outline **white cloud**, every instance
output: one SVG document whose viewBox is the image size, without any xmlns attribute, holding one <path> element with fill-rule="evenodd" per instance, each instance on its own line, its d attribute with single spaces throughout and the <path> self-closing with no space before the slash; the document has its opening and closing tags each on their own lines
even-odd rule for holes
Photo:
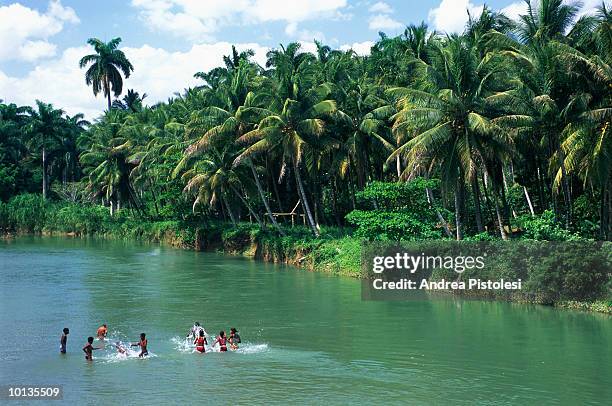
<svg viewBox="0 0 612 406">
<path fill-rule="evenodd" d="M 140 16 L 153 29 L 197 41 L 208 39 L 223 26 L 238 24 L 246 25 L 267 22 L 278 21 L 288 23 L 286 32 L 300 33 L 297 29 L 297 23 L 318 18 L 347 18 L 340 11 L 347 6 L 347 0 L 302 0 L 298 2 L 292 2 L 289 6 L 286 0 L 208 0 L 204 2 L 197 0 L 132 0 L 132 5 L 140 10 Z"/>
<path fill-rule="evenodd" d="M 602 0 L 583 0 L 582 3 L 583 3 L 583 7 L 582 7 L 580 12 L 579 13 L 579 17 L 585 15 L 592 15 L 596 13 L 597 12 L 597 8 L 601 6 L 602 4 Z M 612 2 L 605 0 L 607 9 L 609 11 L 612 6 Z"/>
<path fill-rule="evenodd" d="M 468 20 L 468 10 L 474 16 L 479 16 L 483 10 L 483 5 L 476 5 L 467 0 L 442 0 L 439 6 L 429 11 L 429 19 L 436 30 L 451 33 L 459 33 L 463 31 Z"/>
<path fill-rule="evenodd" d="M 519 1 L 511 4 L 501 9 L 501 12 L 505 14 L 508 17 L 514 20 L 518 20 L 520 15 L 525 15 L 528 9 L 527 4 L 523 1 Z"/>
<path fill-rule="evenodd" d="M 85 85 L 84 70 L 78 68 L 78 62 L 82 56 L 91 52 L 91 48 L 84 46 L 66 49 L 59 57 L 46 61 L 44 65 L 39 65 L 21 77 L 8 76 L 0 70 L 0 99 L 23 105 L 32 105 L 37 98 L 50 103 L 59 108 L 63 108 L 68 114 L 85 113 L 88 119 L 96 118 L 106 107 L 106 99 L 101 95 L 94 97 L 91 88 Z M 194 78 L 193 74 L 199 71 L 206 71 L 223 64 L 222 56 L 231 53 L 231 44 L 226 42 L 195 45 L 187 52 L 171 52 L 147 45 L 137 48 L 121 48 L 136 68 L 133 74 L 124 81 L 124 92 L 132 88 L 141 93 L 145 92 L 150 96 L 145 100 L 151 104 L 161 101 L 165 101 L 176 92 L 182 92 L 185 88 L 203 84 L 201 80 Z M 251 48 L 256 52 L 255 61 L 261 64 L 265 64 L 267 48 L 254 43 L 236 45 L 239 50 Z"/>
<path fill-rule="evenodd" d="M 378 15 L 372 16 L 369 20 L 369 26 L 368 24 L 370 30 L 395 30 L 403 27 L 402 23 L 386 15 L 380 14 L 376 14 Z"/>
<path fill-rule="evenodd" d="M 520 15 L 526 15 L 528 10 L 527 5 L 524 1 L 517 1 L 501 9 L 502 12 L 508 17 L 514 20 L 518 20 Z M 596 13 L 598 7 L 602 5 L 602 0 L 583 0 L 582 2 L 583 6 L 581 7 L 577 17 L 578 18 L 585 15 L 592 15 Z"/>
<path fill-rule="evenodd" d="M 371 47 L 376 44 L 372 41 L 365 41 L 363 42 L 358 42 L 351 44 L 345 44 L 340 46 L 340 49 L 344 51 L 353 50 L 357 55 L 365 56 L 369 55 L 371 51 Z"/>
<path fill-rule="evenodd" d="M 321 41 L 325 41 L 325 36 L 322 32 L 318 31 L 314 31 L 303 29 L 298 29 L 298 25 L 296 22 L 292 22 L 287 25 L 285 29 L 285 33 L 290 36 L 296 38 L 301 41 L 312 41 L 315 39 Z"/>
<path fill-rule="evenodd" d="M 382 1 L 380 1 L 376 3 L 369 7 L 369 11 L 373 13 L 391 14 L 394 10 L 388 4 Z"/>
<path fill-rule="evenodd" d="M 18 3 L 0 7 L 0 61 L 14 59 L 18 60 L 33 61 L 45 57 L 50 57 L 56 54 L 56 46 L 47 40 L 62 30 L 65 23 L 78 23 L 79 19 L 72 8 L 63 6 L 59 0 L 53 0 L 49 2 L 47 10 L 43 15 L 37 10 L 26 7 Z"/>
</svg>

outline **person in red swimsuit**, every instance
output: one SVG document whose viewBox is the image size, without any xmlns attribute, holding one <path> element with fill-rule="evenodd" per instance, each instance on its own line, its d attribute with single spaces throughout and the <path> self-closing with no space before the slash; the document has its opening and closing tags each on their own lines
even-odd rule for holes
<svg viewBox="0 0 612 406">
<path fill-rule="evenodd" d="M 200 330 L 199 335 L 200 336 L 195 339 L 194 343 L 196 346 L 196 351 L 203 353 L 205 352 L 205 345 L 207 345 L 208 344 L 203 330 Z"/>
<path fill-rule="evenodd" d="M 140 337 L 140 342 L 131 344 L 132 347 L 137 346 L 141 347 L 141 351 L 138 357 L 142 358 L 148 355 L 148 347 L 147 349 L 148 344 L 148 340 L 146 338 L 146 334 L 141 332 Z"/>
<path fill-rule="evenodd" d="M 227 339 L 224 331 L 220 331 L 219 335 L 213 344 L 213 348 L 218 342 L 219 344 L 221 353 L 222 352 L 227 352 Z"/>
</svg>

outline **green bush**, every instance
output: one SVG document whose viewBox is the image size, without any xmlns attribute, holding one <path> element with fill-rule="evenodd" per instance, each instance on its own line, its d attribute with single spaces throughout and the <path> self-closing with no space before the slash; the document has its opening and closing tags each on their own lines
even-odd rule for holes
<svg viewBox="0 0 612 406">
<path fill-rule="evenodd" d="M 550 241 L 572 241 L 579 240 L 581 237 L 561 227 L 559 223 L 555 221 L 553 212 L 548 210 L 543 213 L 535 216 L 523 215 L 518 218 L 518 223 L 522 230 L 522 238 L 535 240 Z"/>
<path fill-rule="evenodd" d="M 354 210 L 346 216 L 347 221 L 357 227 L 355 236 L 370 240 L 385 240 L 400 241 L 438 238 L 442 238 L 442 234 L 437 226 L 437 215 L 427 200 L 426 188 L 435 189 L 440 183 L 436 180 L 426 180 L 422 178 L 418 178 L 410 182 L 403 183 L 373 182 L 357 195 L 361 202 L 369 202 L 378 209 L 371 210 Z"/>
<path fill-rule="evenodd" d="M 45 220 L 48 204 L 43 200 L 41 195 L 35 194 L 22 194 L 12 198 L 8 203 L 6 209 L 8 213 L 8 228 L 26 232 L 41 232 L 45 224 Z"/>
</svg>

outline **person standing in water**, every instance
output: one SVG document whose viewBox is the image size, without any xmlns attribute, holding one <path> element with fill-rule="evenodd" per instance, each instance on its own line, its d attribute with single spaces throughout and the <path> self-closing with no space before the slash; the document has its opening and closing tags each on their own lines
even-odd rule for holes
<svg viewBox="0 0 612 406">
<path fill-rule="evenodd" d="M 203 327 L 201 326 L 199 322 L 196 321 L 190 330 L 187 337 L 189 338 L 196 339 L 200 336 L 200 332 L 202 331 L 206 337 L 207 334 Z"/>
<path fill-rule="evenodd" d="M 69 334 L 69 330 L 67 327 L 63 329 L 63 332 L 60 339 L 60 353 L 64 354 L 66 353 L 67 339 L 67 338 Z"/>
<path fill-rule="evenodd" d="M 148 350 L 147 348 L 148 344 L 148 340 L 146 339 L 146 335 L 145 333 L 141 333 L 139 342 L 131 344 L 132 347 L 137 346 L 141 347 L 141 353 L 140 351 L 139 357 L 143 358 L 144 357 L 148 355 Z"/>
<path fill-rule="evenodd" d="M 224 331 L 220 331 L 219 335 L 213 344 L 213 348 L 218 342 L 219 344 L 221 353 L 222 352 L 227 352 L 227 339 Z"/>
<path fill-rule="evenodd" d="M 108 330 L 106 324 L 104 324 L 98 328 L 97 331 L 97 336 L 99 340 L 103 340 L 106 338 Z"/>
<path fill-rule="evenodd" d="M 204 330 L 203 329 L 199 331 L 199 335 L 200 336 L 195 339 L 194 343 L 196 346 L 196 351 L 200 352 L 201 353 L 205 353 L 205 345 L 207 345 L 208 344 L 206 338 L 204 334 Z"/>
<path fill-rule="evenodd" d="M 228 341 L 232 350 L 237 350 L 238 348 L 238 344 L 242 343 L 241 342 L 241 339 L 239 334 L 236 328 L 232 327 L 230 330 L 230 335 L 228 339 Z"/>
<path fill-rule="evenodd" d="M 87 340 L 87 344 L 83 347 L 83 350 L 85 354 L 85 359 L 89 361 L 93 361 L 93 357 L 92 354 L 94 350 L 98 350 L 102 348 L 98 347 L 93 347 L 92 342 L 93 344 L 94 338 L 90 336 Z"/>
</svg>

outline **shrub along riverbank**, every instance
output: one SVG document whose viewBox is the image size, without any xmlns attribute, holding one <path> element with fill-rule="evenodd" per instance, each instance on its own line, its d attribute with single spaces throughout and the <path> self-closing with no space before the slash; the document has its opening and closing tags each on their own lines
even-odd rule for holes
<svg viewBox="0 0 612 406">
<path fill-rule="evenodd" d="M 287 236 L 279 236 L 272 230 L 262 230 L 255 224 L 241 223 L 236 226 L 221 222 L 201 222 L 173 220 L 149 220 L 131 216 L 125 209 L 111 217 L 107 209 L 101 206 L 46 202 L 36 195 L 21 195 L 6 203 L 0 203 L 0 232 L 7 235 L 18 234 L 57 234 L 83 237 L 90 236 L 158 242 L 182 249 L 213 250 L 246 256 L 266 261 L 284 263 L 309 270 L 354 277 L 361 277 L 361 237 L 351 235 L 347 230 L 332 228 L 323 228 L 319 239 L 315 239 L 306 227 L 287 228 Z M 524 282 L 524 290 L 519 294 L 489 293 L 486 298 L 552 305 L 559 307 L 594 311 L 612 314 L 612 279 L 609 274 L 595 278 L 586 278 L 567 268 L 552 272 L 540 269 L 536 272 L 505 269 L 498 275 L 473 273 L 465 276 L 488 279 L 522 277 Z M 584 296 L 585 289 L 598 293 L 591 297 Z"/>
</svg>

